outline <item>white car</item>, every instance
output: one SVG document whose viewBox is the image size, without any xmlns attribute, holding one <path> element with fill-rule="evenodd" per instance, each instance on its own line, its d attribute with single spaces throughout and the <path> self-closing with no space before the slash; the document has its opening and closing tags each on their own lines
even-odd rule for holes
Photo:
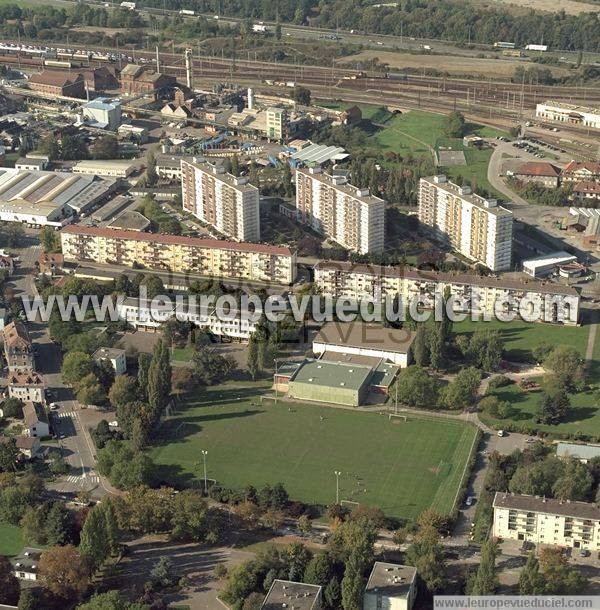
<svg viewBox="0 0 600 610">
<path fill-rule="evenodd" d="M 52 402 L 51 404 L 50 402 L 49 409 L 52 410 L 56 410 L 60 407 L 59 406 L 56 402 Z"/>
</svg>

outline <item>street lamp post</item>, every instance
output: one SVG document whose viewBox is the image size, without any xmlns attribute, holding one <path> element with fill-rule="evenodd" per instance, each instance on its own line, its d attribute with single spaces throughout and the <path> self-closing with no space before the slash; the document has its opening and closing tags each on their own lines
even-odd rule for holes
<svg viewBox="0 0 600 610">
<path fill-rule="evenodd" d="M 204 473 L 204 493 L 207 494 L 207 474 L 206 457 L 208 453 L 208 451 L 206 450 L 202 450 L 201 452 L 203 457 Z"/>
<path fill-rule="evenodd" d="M 278 376 L 277 378 L 278 372 L 278 359 L 276 358 L 274 359 L 275 369 L 274 381 L 275 393 L 275 406 L 277 406 L 278 394 Z"/>
<path fill-rule="evenodd" d="M 339 504 L 339 476 L 341 475 L 341 471 L 337 471 L 337 469 L 334 473 L 336 477 L 336 504 Z"/>
</svg>

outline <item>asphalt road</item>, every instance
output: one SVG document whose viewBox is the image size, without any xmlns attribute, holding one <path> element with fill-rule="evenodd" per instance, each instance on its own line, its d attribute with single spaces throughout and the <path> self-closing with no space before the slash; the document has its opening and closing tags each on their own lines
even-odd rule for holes
<svg viewBox="0 0 600 610">
<path fill-rule="evenodd" d="M 58 346 L 51 341 L 47 325 L 38 318 L 36 321 L 28 322 L 27 326 L 36 351 L 36 369 L 43 375 L 47 388 L 53 395 L 52 401 L 59 406 L 51 415 L 58 439 L 58 445 L 70 468 L 70 472 L 47 485 L 49 490 L 65 493 L 76 493 L 82 490 L 92 491 L 94 496 L 99 497 L 110 491 L 110 487 L 101 481 L 100 477 L 94 470 L 94 446 L 87 430 L 88 425 L 94 425 L 102 416 L 95 412 L 85 412 L 74 399 L 72 392 L 62 381 L 60 373 L 62 362 L 62 355 Z M 18 299 L 22 295 L 35 296 L 37 293 L 31 272 L 41 252 L 40 245 L 32 245 L 22 249 L 10 249 L 20 256 L 20 262 L 9 283 Z"/>
</svg>

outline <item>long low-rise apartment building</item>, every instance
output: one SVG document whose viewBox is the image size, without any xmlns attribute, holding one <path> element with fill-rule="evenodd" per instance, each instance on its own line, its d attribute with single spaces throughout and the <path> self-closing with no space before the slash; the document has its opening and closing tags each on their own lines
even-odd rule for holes
<svg viewBox="0 0 600 610">
<path fill-rule="evenodd" d="M 510 270 L 512 256 L 513 213 L 498 204 L 495 199 L 486 199 L 472 192 L 470 187 L 457 185 L 447 180 L 446 176 L 438 175 L 420 179 L 419 188 L 419 220 L 429 226 L 455 250 L 469 259 L 484 265 L 493 271 Z"/>
<path fill-rule="evenodd" d="M 383 252 L 385 227 L 385 201 L 370 194 L 369 189 L 362 189 L 349 185 L 345 177 L 327 175 L 318 167 L 297 169 L 296 174 L 296 204 L 299 220 L 348 249 L 361 254 L 378 253 Z"/>
<path fill-rule="evenodd" d="M 181 160 L 182 201 L 184 210 L 188 211 L 226 236 L 239 241 L 258 241 L 260 237 L 259 204 L 259 190 L 248 182 L 248 177 L 237 177 L 227 173 L 223 166 L 214 166 L 203 160 L 191 161 Z"/>
<path fill-rule="evenodd" d="M 89 261 L 102 264 L 112 264 L 132 267 L 134 263 L 148 269 L 168 271 L 202 276 L 228 278 L 243 281 L 274 283 L 289 285 L 294 282 L 296 270 L 296 256 L 289 248 L 262 244 L 239 243 L 222 240 L 187 237 L 127 230 L 71 225 L 61 231 L 62 251 L 66 261 L 80 262 Z"/>
<path fill-rule="evenodd" d="M 600 129 L 600 109 L 562 102 L 550 101 L 536 104 L 536 117 L 552 121 Z"/>
<path fill-rule="evenodd" d="M 510 539 L 563 547 L 600 550 L 600 508 L 592 503 L 547 498 L 528 495 L 496 492 L 493 504 L 494 511 L 493 536 L 502 539 Z"/>
<path fill-rule="evenodd" d="M 447 288 L 454 295 L 463 299 L 464 307 L 461 311 L 484 316 L 493 316 L 498 311 L 505 313 L 516 312 L 523 304 L 528 314 L 539 310 L 539 321 L 560 322 L 567 324 L 577 324 L 579 317 L 580 296 L 573 287 L 536 281 L 523 281 L 464 274 L 454 274 L 420 270 L 404 266 L 383 266 L 332 261 L 322 261 L 315 266 L 315 283 L 323 295 L 331 295 L 334 299 L 345 298 L 358 300 L 369 299 L 379 302 L 401 295 L 406 305 L 412 298 L 433 299 L 436 294 L 443 295 Z"/>
<path fill-rule="evenodd" d="M 145 330 L 158 330 L 164 322 L 174 317 L 181 321 L 187 322 L 205 330 L 216 337 L 243 341 L 247 341 L 255 330 L 258 322 L 249 312 L 237 310 L 225 312 L 212 307 L 194 307 L 187 303 L 158 303 L 153 306 L 152 302 L 144 302 L 134 298 L 127 298 L 117 305 L 119 318 L 127 322 L 136 329 Z"/>
</svg>

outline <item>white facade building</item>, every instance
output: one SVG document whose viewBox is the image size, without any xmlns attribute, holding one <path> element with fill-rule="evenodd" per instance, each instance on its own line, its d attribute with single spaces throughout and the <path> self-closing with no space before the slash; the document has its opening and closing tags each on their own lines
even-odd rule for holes
<svg viewBox="0 0 600 610">
<path fill-rule="evenodd" d="M 562 265 L 577 261 L 577 257 L 566 252 L 562 251 L 523 261 L 523 272 L 535 278 L 544 277 L 551 274 Z"/>
<path fill-rule="evenodd" d="M 595 551 L 600 550 L 600 508 L 590 503 L 571 501 L 564 501 L 534 496 L 496 492 L 493 504 L 494 512 L 493 537 L 564 547 L 587 549 Z"/>
<path fill-rule="evenodd" d="M 101 347 L 94 352 L 93 359 L 97 362 L 105 361 L 110 362 L 114 370 L 116 376 L 125 374 L 127 370 L 127 366 L 125 350 L 116 348 Z"/>
<path fill-rule="evenodd" d="M 259 192 L 257 188 L 249 183 L 247 177 L 236 177 L 225 172 L 222 166 L 214 166 L 202 160 L 192 162 L 181 160 L 183 208 L 224 235 L 238 241 L 256 241 L 260 240 Z"/>
<path fill-rule="evenodd" d="M 117 130 L 121 122 L 121 101 L 100 97 L 86 103 L 82 107 L 83 117 L 91 126 L 112 131 Z"/>
<path fill-rule="evenodd" d="M 549 101 L 536 104 L 536 117 L 556 122 L 567 123 L 591 128 L 600 129 L 600 109 L 561 102 Z"/>
<path fill-rule="evenodd" d="M 417 571 L 415 567 L 376 561 L 374 565 L 365 589 L 363 601 L 363 610 L 411 610 L 417 593 L 416 584 Z"/>
<path fill-rule="evenodd" d="M 326 352 L 348 355 L 366 356 L 376 358 L 382 358 L 399 366 L 405 368 L 409 365 L 412 359 L 411 347 L 416 333 L 403 329 L 386 328 L 378 324 L 369 324 L 358 322 L 343 323 L 339 322 L 327 322 L 320 330 L 313 340 L 313 352 L 316 356 L 320 356 Z"/>
<path fill-rule="evenodd" d="M 126 178 L 135 171 L 135 159 L 114 159 L 110 160 L 83 160 L 76 163 L 72 169 L 73 173 L 78 173 L 117 178 Z"/>
<path fill-rule="evenodd" d="M 298 212 L 298 219 L 316 231 L 332 239 L 344 247 L 360 254 L 383 252 L 385 229 L 385 201 L 370 194 L 369 189 L 362 189 L 349 185 L 345 177 L 323 173 L 320 167 L 313 167 L 308 169 L 304 168 L 296 170 L 296 205 Z"/>
<path fill-rule="evenodd" d="M 496 199 L 486 199 L 473 193 L 469 187 L 457 185 L 448 181 L 444 175 L 421 178 L 419 188 L 419 220 L 434 229 L 438 235 L 446 240 L 453 249 L 473 261 L 483 264 L 493 271 L 510 270 L 512 255 L 513 214 L 509 210 L 497 205 Z"/>
</svg>

